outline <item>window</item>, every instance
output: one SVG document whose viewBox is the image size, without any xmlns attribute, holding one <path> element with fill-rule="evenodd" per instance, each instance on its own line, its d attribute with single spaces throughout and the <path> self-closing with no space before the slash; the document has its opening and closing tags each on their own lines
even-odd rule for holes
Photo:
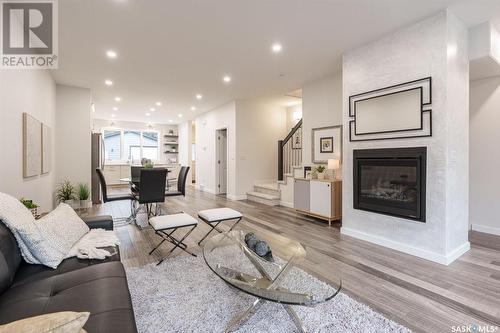
<svg viewBox="0 0 500 333">
<path fill-rule="evenodd" d="M 103 130 L 103 134 L 105 149 L 105 160 L 113 161 L 117 161 L 121 159 L 121 130 Z"/>
<path fill-rule="evenodd" d="M 156 132 L 143 132 L 142 135 L 142 140 L 143 138 L 142 145 L 143 149 L 142 153 L 142 157 L 147 159 L 156 160 L 158 157 L 158 133 Z"/>
<path fill-rule="evenodd" d="M 122 161 L 127 160 L 133 163 L 139 163 L 143 157 L 154 161 L 159 159 L 159 133 L 154 131 L 140 131 L 116 129 L 103 129 L 103 134 L 105 149 L 105 161 Z"/>
</svg>

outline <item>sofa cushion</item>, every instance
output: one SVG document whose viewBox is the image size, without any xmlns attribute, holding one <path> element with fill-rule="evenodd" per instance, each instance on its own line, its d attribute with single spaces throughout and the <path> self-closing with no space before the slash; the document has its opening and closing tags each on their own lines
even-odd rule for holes
<svg viewBox="0 0 500 333">
<path fill-rule="evenodd" d="M 38 280 L 73 271 L 90 266 L 103 263 L 116 261 L 120 262 L 120 255 L 118 247 L 104 247 L 103 249 L 115 254 L 103 260 L 97 260 L 79 259 L 76 257 L 68 258 L 62 261 L 60 265 L 55 270 L 42 265 L 35 265 L 22 262 L 12 283 L 12 286 L 16 286 L 21 284 Z"/>
<path fill-rule="evenodd" d="M 110 333 L 117 332 L 137 332 L 127 282 L 123 265 L 119 262 L 107 262 L 33 281 L 12 286 L 0 296 L 0 324 L 42 314 L 63 311 L 90 312 L 90 318 L 83 328 L 89 332 L 97 333 L 102 332 Z"/>
<path fill-rule="evenodd" d="M 83 333 L 82 329 L 89 316 L 89 312 L 76 313 L 78 312 L 63 311 L 65 312 L 60 312 L 42 315 L 19 320 L 5 325 L 0 325 L 0 333 L 7 333 L 11 332 L 22 333 L 32 333 L 36 332 L 51 333 Z"/>
<path fill-rule="evenodd" d="M 33 228 L 35 220 L 31 212 L 17 199 L 7 194 L 0 192 L 0 219 L 12 233 L 15 238 L 20 249 L 21 254 L 25 261 L 29 263 L 40 263 L 38 259 L 33 255 L 17 231 L 18 227 L 24 226 L 27 228 Z"/>
<path fill-rule="evenodd" d="M 35 222 L 42 231 L 42 235 L 52 247 L 57 249 L 61 253 L 67 255 L 71 249 L 84 235 L 88 233 L 90 229 L 80 217 L 76 213 L 72 207 L 65 203 L 61 203 L 52 211 Z"/>
</svg>

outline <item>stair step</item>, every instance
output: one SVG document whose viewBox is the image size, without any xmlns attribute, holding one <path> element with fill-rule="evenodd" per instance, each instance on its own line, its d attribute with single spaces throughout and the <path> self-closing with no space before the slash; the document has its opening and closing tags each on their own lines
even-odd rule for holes
<svg viewBox="0 0 500 333">
<path fill-rule="evenodd" d="M 256 192 L 271 195 L 280 197 L 280 191 L 279 187 L 277 183 L 272 183 L 268 184 L 260 184 L 254 185 L 254 192 Z"/>
<path fill-rule="evenodd" d="M 274 195 L 253 191 L 249 192 L 247 192 L 247 198 L 248 200 L 257 202 L 268 205 L 273 206 L 279 205 L 280 197 L 276 195 Z"/>
</svg>

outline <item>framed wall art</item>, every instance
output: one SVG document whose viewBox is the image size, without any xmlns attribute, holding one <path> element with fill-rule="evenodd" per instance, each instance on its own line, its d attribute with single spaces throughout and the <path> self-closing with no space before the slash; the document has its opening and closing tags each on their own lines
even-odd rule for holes
<svg viewBox="0 0 500 333">
<path fill-rule="evenodd" d="M 337 126 L 333 126 L 317 128 L 312 129 L 312 162 L 318 164 L 323 163 L 327 163 L 328 159 L 335 159 L 342 160 L 342 125 Z"/>
<path fill-rule="evenodd" d="M 42 152 L 41 139 L 41 124 L 38 120 L 24 112 L 22 117 L 23 121 L 23 176 L 24 178 L 36 176 L 41 173 L 42 160 L 41 159 Z"/>
</svg>

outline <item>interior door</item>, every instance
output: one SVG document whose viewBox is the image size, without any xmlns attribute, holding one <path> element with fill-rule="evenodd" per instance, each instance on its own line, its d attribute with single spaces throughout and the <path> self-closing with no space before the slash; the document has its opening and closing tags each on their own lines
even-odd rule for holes
<svg viewBox="0 0 500 333">
<path fill-rule="evenodd" d="M 217 188 L 216 192 L 219 194 L 223 194 L 227 193 L 227 129 L 217 130 L 217 162 L 216 160 L 217 166 L 217 173 L 218 177 L 217 182 L 218 180 Z"/>
</svg>

